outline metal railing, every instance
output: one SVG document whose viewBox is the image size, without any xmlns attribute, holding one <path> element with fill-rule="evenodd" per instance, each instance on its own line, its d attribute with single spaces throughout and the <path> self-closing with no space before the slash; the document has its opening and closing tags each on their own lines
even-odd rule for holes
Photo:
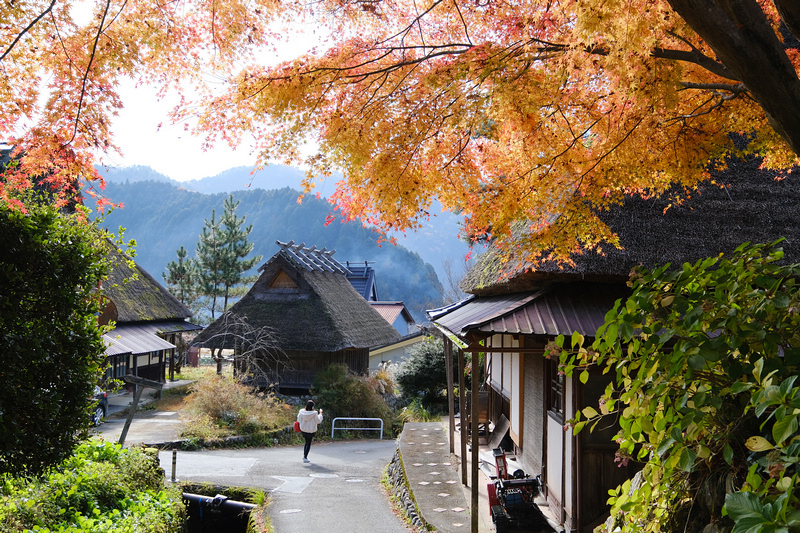
<svg viewBox="0 0 800 533">
<path fill-rule="evenodd" d="M 343 417 L 338 417 L 333 419 L 331 431 L 331 438 L 333 438 L 336 429 L 343 430 L 371 430 L 380 431 L 380 439 L 382 440 L 384 421 L 380 418 L 365 418 Z M 380 427 L 342 427 L 336 428 L 336 422 L 340 420 L 344 420 L 371 421 L 380 421 Z"/>
</svg>

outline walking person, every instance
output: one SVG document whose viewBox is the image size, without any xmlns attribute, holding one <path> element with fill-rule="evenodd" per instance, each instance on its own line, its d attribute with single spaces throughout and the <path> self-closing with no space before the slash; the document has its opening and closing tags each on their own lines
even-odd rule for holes
<svg viewBox="0 0 800 533">
<path fill-rule="evenodd" d="M 323 418 L 322 409 L 317 412 L 314 408 L 314 404 L 313 400 L 308 400 L 304 409 L 300 410 L 297 416 L 297 420 L 300 426 L 300 430 L 305 440 L 303 458 L 303 462 L 307 463 L 310 462 L 307 457 L 311 446 L 311 443 L 316 433 L 318 424 L 322 422 Z"/>
</svg>

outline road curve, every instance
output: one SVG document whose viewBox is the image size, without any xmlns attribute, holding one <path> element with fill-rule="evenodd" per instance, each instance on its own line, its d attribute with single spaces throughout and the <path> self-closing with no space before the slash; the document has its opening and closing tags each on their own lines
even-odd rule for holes
<svg viewBox="0 0 800 533">
<path fill-rule="evenodd" d="M 270 493 L 272 501 L 269 511 L 276 533 L 303 533 L 311 531 L 323 531 L 327 533 L 369 532 L 374 533 L 407 533 L 411 529 L 394 514 L 381 481 L 383 471 L 395 452 L 396 443 L 392 440 L 361 440 L 357 441 L 314 443 L 309 454 L 310 463 L 302 463 L 302 446 L 198 451 L 178 451 L 176 457 L 176 480 L 181 481 L 199 481 L 222 485 L 258 488 Z M 172 451 L 162 451 L 159 455 L 168 480 L 172 479 Z"/>
</svg>

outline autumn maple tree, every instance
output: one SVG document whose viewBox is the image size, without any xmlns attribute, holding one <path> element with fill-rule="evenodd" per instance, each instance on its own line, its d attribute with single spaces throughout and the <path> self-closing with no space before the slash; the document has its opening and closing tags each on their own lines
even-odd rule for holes
<svg viewBox="0 0 800 533">
<path fill-rule="evenodd" d="M 345 176 L 332 200 L 345 217 L 358 217 L 385 230 L 414 229 L 431 211 L 434 199 L 465 217 L 465 234 L 522 248 L 532 260 L 552 253 L 559 257 L 615 238 L 595 214 L 631 194 L 657 194 L 676 184 L 690 188 L 707 176 L 709 166 L 742 149 L 732 145 L 731 133 L 749 137 L 746 149 L 764 155 L 767 166 L 790 169 L 800 151 L 800 90 L 798 46 L 800 7 L 792 0 L 616 0 L 558 1 L 432 0 L 329 0 L 303 4 L 284 1 L 99 1 L 93 18 L 81 28 L 69 22 L 70 5 L 35 1 L 0 7 L 6 45 L 0 89 L 8 110 L 0 127 L 27 156 L 9 182 L 17 183 L 38 172 L 63 185 L 73 176 L 96 180 L 91 161 L 114 147 L 108 128 L 121 103 L 114 88 L 126 75 L 166 87 L 193 88 L 173 119 L 191 119 L 208 142 L 253 143 L 261 165 L 275 159 L 308 165 L 310 178 L 340 170 Z M 294 60 L 278 63 L 271 47 L 292 39 L 286 21 L 318 27 L 319 45 Z M 516 224 L 528 230 L 511 239 Z"/>
</svg>

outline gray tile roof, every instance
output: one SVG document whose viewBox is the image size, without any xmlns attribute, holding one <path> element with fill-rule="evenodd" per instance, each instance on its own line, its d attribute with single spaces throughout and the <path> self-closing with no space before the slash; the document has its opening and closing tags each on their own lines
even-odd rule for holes
<svg viewBox="0 0 800 533">
<path fill-rule="evenodd" d="M 373 268 L 369 266 L 366 260 L 363 264 L 347 261 L 346 266 L 350 274 L 347 274 L 347 278 L 356 290 L 360 294 L 368 301 L 378 301 L 377 293 L 375 272 Z"/>
<path fill-rule="evenodd" d="M 281 254 L 298 268 L 301 268 L 309 271 L 328 272 L 334 272 L 344 274 L 351 274 L 348 269 L 332 257 L 336 250 L 329 251 L 325 248 L 317 249 L 315 245 L 307 249 L 304 242 L 296 246 L 293 240 L 286 243 L 279 241 L 275 241 L 281 248 L 279 252 Z M 259 270 L 263 269 L 266 265 L 265 263 Z"/>
</svg>

